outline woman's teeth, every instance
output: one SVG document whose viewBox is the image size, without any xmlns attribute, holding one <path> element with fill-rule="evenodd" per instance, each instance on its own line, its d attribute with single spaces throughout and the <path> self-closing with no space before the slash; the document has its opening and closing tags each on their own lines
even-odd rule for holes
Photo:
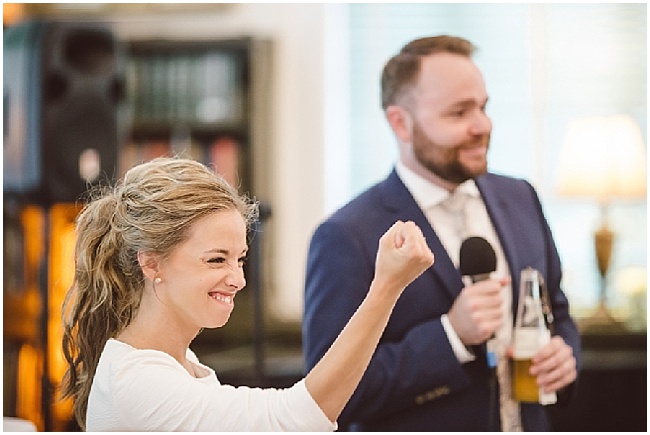
<svg viewBox="0 0 650 435">
<path fill-rule="evenodd" d="M 213 299 L 224 302 L 228 304 L 232 303 L 233 296 L 225 295 L 218 293 L 211 293 L 210 295 Z"/>
</svg>

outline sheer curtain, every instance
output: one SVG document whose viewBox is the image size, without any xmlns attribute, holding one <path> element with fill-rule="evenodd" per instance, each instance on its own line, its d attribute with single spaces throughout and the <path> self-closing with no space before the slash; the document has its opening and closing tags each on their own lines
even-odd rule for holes
<svg viewBox="0 0 650 435">
<path fill-rule="evenodd" d="M 384 62 L 410 40 L 418 37 L 444 33 L 465 37 L 479 47 L 475 60 L 484 73 L 490 97 L 488 112 L 494 124 L 489 160 L 492 171 L 528 179 L 538 188 L 565 267 L 564 287 L 576 312 L 580 313 L 593 307 L 597 300 L 598 277 L 592 243 L 592 234 L 598 223 L 598 208 L 596 203 L 571 201 L 557 197 L 554 190 L 554 176 L 560 148 L 568 121 L 577 116 L 625 113 L 636 119 L 641 126 L 646 144 L 647 51 L 646 42 L 647 14 L 645 4 L 385 4 L 356 3 L 338 6 L 337 24 L 343 19 L 349 23 L 340 64 L 350 72 L 343 84 L 349 91 L 339 104 L 349 133 L 337 135 L 336 153 L 347 158 L 330 158 L 336 165 L 325 173 L 338 190 L 325 193 L 330 198 L 327 213 L 387 175 L 397 156 L 396 144 L 380 108 L 379 79 Z M 646 266 L 646 205 L 644 201 L 630 204 L 614 204 L 610 216 L 617 237 L 610 269 L 612 274 L 629 266 Z M 626 303 L 610 290 L 612 305 Z"/>
</svg>

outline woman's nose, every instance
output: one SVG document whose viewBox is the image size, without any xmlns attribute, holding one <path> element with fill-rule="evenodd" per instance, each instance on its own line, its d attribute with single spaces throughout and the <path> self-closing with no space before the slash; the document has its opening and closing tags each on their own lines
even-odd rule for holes
<svg viewBox="0 0 650 435">
<path fill-rule="evenodd" d="M 246 284 L 246 281 L 244 271 L 242 267 L 231 267 L 229 272 L 226 278 L 226 284 L 234 288 L 238 291 L 244 288 Z"/>
</svg>

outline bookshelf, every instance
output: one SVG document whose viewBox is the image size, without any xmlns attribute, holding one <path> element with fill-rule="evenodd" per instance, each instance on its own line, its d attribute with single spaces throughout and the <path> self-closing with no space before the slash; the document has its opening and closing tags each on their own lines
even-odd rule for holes
<svg viewBox="0 0 650 435">
<path fill-rule="evenodd" d="M 134 164 L 162 155 L 178 154 L 210 164 L 230 182 L 241 189 L 250 190 L 250 166 L 247 161 L 249 154 L 245 151 L 250 145 L 250 88 L 251 38 L 235 40 L 213 41 L 168 41 L 162 40 L 130 41 L 127 46 L 128 53 L 125 67 L 126 81 L 126 116 L 130 121 L 129 136 L 120 153 L 120 170 L 121 174 Z"/>
</svg>

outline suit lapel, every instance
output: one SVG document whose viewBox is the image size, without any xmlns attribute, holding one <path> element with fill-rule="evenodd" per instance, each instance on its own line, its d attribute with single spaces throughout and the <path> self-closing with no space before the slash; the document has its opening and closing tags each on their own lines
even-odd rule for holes
<svg viewBox="0 0 650 435">
<path fill-rule="evenodd" d="M 456 298 L 463 286 L 461 275 L 454 265 L 428 220 L 394 170 L 385 181 L 382 191 L 382 200 L 384 209 L 393 215 L 394 220 L 411 220 L 420 227 L 435 258 L 434 265 L 427 272 L 433 274 L 435 278 L 449 294 L 452 299 Z"/>
<path fill-rule="evenodd" d="M 481 176 L 476 181 L 477 185 L 487 209 L 489 215 L 495 229 L 508 264 L 512 280 L 513 298 L 513 316 L 517 314 L 515 313 L 517 305 L 519 282 L 519 272 L 522 268 L 517 255 L 516 256 L 518 235 L 512 232 L 513 225 L 509 224 L 512 220 L 510 206 L 507 195 L 500 195 L 500 189 L 494 187 L 489 176 Z"/>
</svg>

